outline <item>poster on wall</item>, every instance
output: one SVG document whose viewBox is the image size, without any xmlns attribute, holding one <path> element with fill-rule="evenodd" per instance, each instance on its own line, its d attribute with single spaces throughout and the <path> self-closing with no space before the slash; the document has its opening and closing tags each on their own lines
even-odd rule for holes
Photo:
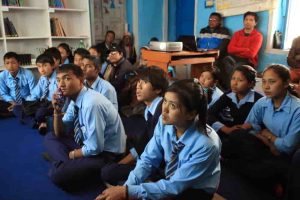
<svg viewBox="0 0 300 200">
<path fill-rule="evenodd" d="M 94 12 L 94 22 L 92 25 L 94 29 L 94 36 L 95 36 L 93 41 L 96 43 L 103 41 L 107 30 L 113 30 L 116 34 L 116 39 L 119 40 L 121 39 L 125 31 L 126 17 L 126 0 L 94 0 L 93 6 Z"/>
<path fill-rule="evenodd" d="M 269 10 L 275 8 L 276 2 L 277 0 L 229 0 L 216 0 L 216 11 L 220 13 L 224 16 L 240 15 L 248 11 L 258 12 L 260 11 Z"/>
</svg>

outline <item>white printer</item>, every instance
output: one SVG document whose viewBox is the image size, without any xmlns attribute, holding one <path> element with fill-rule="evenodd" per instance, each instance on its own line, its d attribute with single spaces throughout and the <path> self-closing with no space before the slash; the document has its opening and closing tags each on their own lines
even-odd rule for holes
<svg viewBox="0 0 300 200">
<path fill-rule="evenodd" d="M 149 47 L 151 50 L 162 51 L 171 52 L 178 51 L 182 51 L 183 47 L 183 43 L 181 42 L 165 42 L 151 41 L 149 45 Z"/>
</svg>

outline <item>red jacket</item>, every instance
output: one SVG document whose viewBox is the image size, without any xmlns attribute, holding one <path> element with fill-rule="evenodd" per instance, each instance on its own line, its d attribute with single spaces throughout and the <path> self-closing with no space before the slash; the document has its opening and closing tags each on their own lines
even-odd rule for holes
<svg viewBox="0 0 300 200">
<path fill-rule="evenodd" d="M 251 32 L 249 36 L 245 36 L 244 29 L 241 30 L 236 32 L 235 32 L 228 46 L 228 53 L 236 56 L 244 58 L 248 58 L 250 63 L 252 63 L 256 69 L 258 63 L 258 53 L 260 49 L 262 44 L 263 38 L 262 34 L 255 29 Z"/>
</svg>

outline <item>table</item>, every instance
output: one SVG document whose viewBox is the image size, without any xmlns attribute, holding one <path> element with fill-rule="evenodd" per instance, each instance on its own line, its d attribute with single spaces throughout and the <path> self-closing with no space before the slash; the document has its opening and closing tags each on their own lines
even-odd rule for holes
<svg viewBox="0 0 300 200">
<path fill-rule="evenodd" d="M 159 67 L 165 71 L 167 74 L 168 70 L 168 66 L 178 66 L 188 64 L 192 65 L 191 66 L 191 77 L 196 78 L 198 78 L 201 72 L 201 67 L 206 66 L 213 66 L 214 63 L 216 59 L 219 55 L 219 51 L 217 50 L 211 50 L 203 52 L 179 51 L 181 52 L 166 52 L 150 50 L 142 49 L 141 52 L 143 59 L 147 61 L 147 66 L 155 66 Z"/>
</svg>

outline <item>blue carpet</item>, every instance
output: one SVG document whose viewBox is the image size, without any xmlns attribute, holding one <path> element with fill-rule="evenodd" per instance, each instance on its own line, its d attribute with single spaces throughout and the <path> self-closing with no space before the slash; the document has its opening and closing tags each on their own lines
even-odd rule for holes
<svg viewBox="0 0 300 200">
<path fill-rule="evenodd" d="M 0 199 L 11 200 L 27 199 L 33 200 L 38 199 L 49 200 L 57 200 L 72 199 L 76 200 L 83 199 L 94 199 L 100 192 L 103 188 L 103 186 L 97 186 L 90 188 L 85 191 L 79 191 L 74 194 L 68 193 L 56 187 L 50 180 L 47 175 L 50 165 L 51 164 L 42 158 L 41 153 L 45 151 L 43 144 L 43 136 L 39 135 L 37 131 L 32 129 L 27 125 L 20 124 L 16 118 L 11 118 L 9 119 L 0 119 L 0 160 L 1 158 L 0 167 Z"/>
</svg>

